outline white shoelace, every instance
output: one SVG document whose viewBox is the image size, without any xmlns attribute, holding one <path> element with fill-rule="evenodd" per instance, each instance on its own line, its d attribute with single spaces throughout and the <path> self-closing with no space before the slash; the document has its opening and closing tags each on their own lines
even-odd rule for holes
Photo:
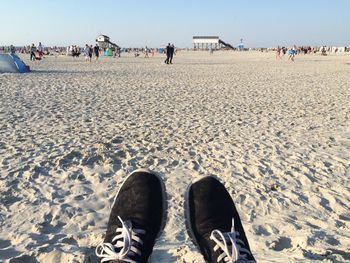
<svg viewBox="0 0 350 263">
<path fill-rule="evenodd" d="M 141 234 L 145 234 L 145 231 L 141 229 L 132 229 L 132 224 L 128 221 L 124 222 L 119 216 L 118 218 L 122 225 L 122 228 L 116 228 L 116 236 L 113 238 L 111 243 L 103 243 L 97 246 L 95 251 L 97 256 L 100 258 L 102 263 L 114 260 L 116 261 L 118 260 L 123 262 L 138 263 L 130 257 L 138 255 L 141 256 L 141 251 L 135 246 L 138 242 L 141 246 L 144 243 L 138 235 Z"/>
<path fill-rule="evenodd" d="M 234 263 L 241 262 L 247 262 L 245 263 L 256 262 L 254 261 L 248 261 L 247 256 L 252 253 L 243 247 L 245 247 L 244 243 L 239 237 L 239 233 L 234 230 L 234 219 L 232 219 L 232 225 L 231 232 L 223 233 L 218 230 L 213 230 L 211 234 L 210 239 L 214 241 L 216 244 L 214 248 L 215 253 L 219 249 L 224 252 L 218 257 L 217 262 L 219 262 L 224 259 L 224 262 Z"/>
</svg>

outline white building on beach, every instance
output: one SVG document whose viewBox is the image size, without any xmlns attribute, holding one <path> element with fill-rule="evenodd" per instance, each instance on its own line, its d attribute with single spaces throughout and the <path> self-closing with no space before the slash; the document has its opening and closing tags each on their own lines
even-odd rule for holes
<svg viewBox="0 0 350 263">
<path fill-rule="evenodd" d="M 217 36 L 193 36 L 193 45 L 194 49 L 210 49 L 208 48 L 214 49 L 218 49 L 220 48 L 219 37 Z"/>
<path fill-rule="evenodd" d="M 193 36 L 193 41 L 192 39 L 194 49 L 197 50 L 197 49 L 202 50 L 215 49 L 213 50 L 219 49 L 223 47 L 231 49 L 235 49 L 234 47 L 227 43 L 226 43 L 223 41 L 217 36 Z"/>
</svg>

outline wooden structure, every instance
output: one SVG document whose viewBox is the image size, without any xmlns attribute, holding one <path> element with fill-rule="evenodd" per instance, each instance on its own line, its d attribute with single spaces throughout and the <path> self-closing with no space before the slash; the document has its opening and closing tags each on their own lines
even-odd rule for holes
<svg viewBox="0 0 350 263">
<path fill-rule="evenodd" d="M 97 44 L 100 48 L 105 49 L 111 48 L 112 50 L 117 49 L 120 47 L 116 44 L 111 42 L 109 37 L 105 35 L 99 35 L 96 39 Z"/>
</svg>

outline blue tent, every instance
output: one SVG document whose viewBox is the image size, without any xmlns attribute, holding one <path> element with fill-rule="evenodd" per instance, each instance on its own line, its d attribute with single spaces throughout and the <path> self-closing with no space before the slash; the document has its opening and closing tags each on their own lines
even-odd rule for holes
<svg viewBox="0 0 350 263">
<path fill-rule="evenodd" d="M 29 68 L 17 55 L 13 54 L 0 54 L 0 73 L 25 73 L 30 71 Z"/>
</svg>

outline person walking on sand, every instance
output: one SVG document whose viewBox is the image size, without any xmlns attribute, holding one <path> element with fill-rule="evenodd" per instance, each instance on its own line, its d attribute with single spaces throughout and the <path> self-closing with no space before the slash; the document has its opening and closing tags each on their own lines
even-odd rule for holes
<svg viewBox="0 0 350 263">
<path fill-rule="evenodd" d="M 94 54 L 97 61 L 99 58 L 100 49 L 98 45 L 96 44 L 93 50 L 94 50 Z"/>
</svg>

